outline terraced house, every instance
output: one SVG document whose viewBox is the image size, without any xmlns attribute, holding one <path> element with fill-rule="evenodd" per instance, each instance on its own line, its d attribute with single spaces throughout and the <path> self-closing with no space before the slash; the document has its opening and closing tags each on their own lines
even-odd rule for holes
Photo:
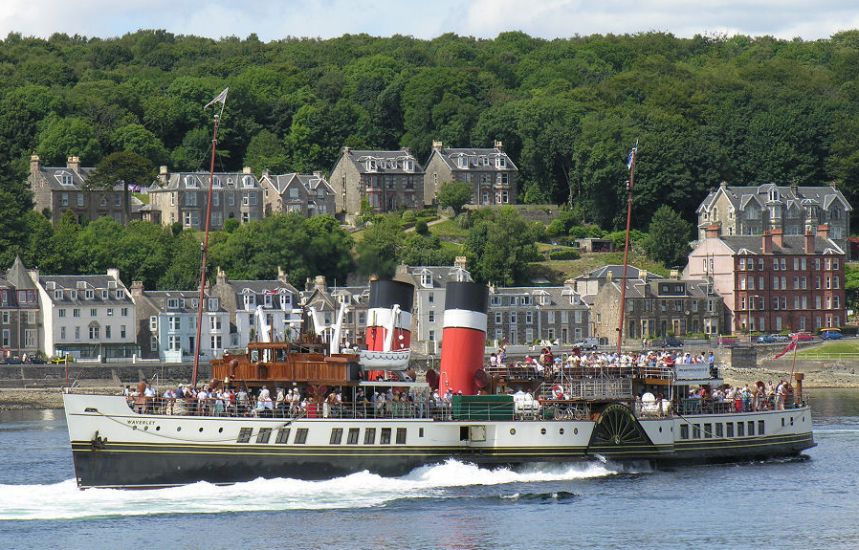
<svg viewBox="0 0 859 550">
<path fill-rule="evenodd" d="M 30 270 L 31 280 L 36 284 L 43 314 L 42 351 L 47 355 L 71 355 L 79 359 L 90 359 L 131 358 L 140 352 L 136 341 L 136 318 L 135 306 L 130 294 L 120 279 L 118 269 L 108 269 L 106 275 L 41 275 L 36 271 Z"/>
<path fill-rule="evenodd" d="M 16 257 L 10 269 L 4 274 L 0 271 L 0 357 L 15 357 L 22 358 L 26 354 L 31 357 L 41 349 L 40 331 L 41 327 L 41 319 L 37 288 L 30 277 L 20 258 Z"/>
<path fill-rule="evenodd" d="M 850 234 L 850 214 L 852 207 L 841 192 L 833 186 L 784 186 L 771 183 L 755 186 L 730 186 L 724 182 L 706 197 L 697 210 L 698 218 L 699 239 L 704 239 L 707 228 L 714 224 L 719 224 L 719 234 L 723 236 L 762 236 L 765 231 L 781 230 L 783 236 L 803 236 L 807 231 L 816 232 L 819 225 L 828 224 L 830 238 L 843 250 L 848 251 L 847 240 Z"/>
<path fill-rule="evenodd" d="M 263 190 L 264 216 L 281 213 L 297 213 L 306 217 L 324 214 L 335 214 L 335 192 L 319 171 L 312 174 L 303 174 L 293 173 L 274 175 L 264 172 L 260 180 L 260 184 Z"/>
<path fill-rule="evenodd" d="M 718 223 L 706 228 L 705 236 L 690 253 L 686 273 L 691 278 L 703 278 L 711 281 L 716 291 L 723 296 L 729 317 L 729 327 L 733 332 L 742 334 L 751 331 L 771 332 L 813 330 L 825 327 L 838 327 L 847 321 L 844 285 L 844 271 L 845 253 L 829 235 L 828 227 L 824 224 L 818 227 L 816 233 L 809 231 L 804 235 L 783 235 L 780 229 L 767 231 L 761 236 L 720 236 Z"/>
<path fill-rule="evenodd" d="M 412 154 L 406 149 L 394 151 L 370 150 L 354 150 L 345 146 L 332 171 L 329 182 L 335 193 L 336 211 L 350 221 L 359 213 L 364 202 L 376 213 L 390 212 L 405 209 L 418 209 L 424 206 L 424 170 Z"/>
<path fill-rule="evenodd" d="M 142 208 L 142 219 L 165 225 L 171 225 L 177 222 L 181 223 L 183 228 L 200 230 L 205 228 L 210 173 L 206 172 L 186 172 L 170 173 L 166 166 L 162 166 L 157 180 L 148 189 L 150 204 Z M 211 229 L 222 229 L 227 219 L 235 219 L 242 224 L 263 218 L 263 192 L 259 182 L 247 166 L 241 173 L 231 172 L 215 172 L 212 182 L 212 196 Z"/>
<path fill-rule="evenodd" d="M 590 335 L 590 310 L 570 283 L 568 285 L 553 287 L 490 287 L 487 332 L 487 336 L 495 346 L 505 343 L 513 345 L 528 345 L 543 342 L 560 345 L 570 345 Z"/>
<path fill-rule="evenodd" d="M 426 164 L 426 173 L 424 177 L 424 204 L 429 205 L 434 203 L 439 189 L 443 183 L 455 181 L 468 183 L 472 190 L 471 204 L 485 206 L 515 203 L 518 189 L 518 168 L 505 152 L 501 141 L 494 141 L 494 148 L 446 148 L 441 141 L 434 141 L 431 154 Z"/>
<path fill-rule="evenodd" d="M 33 194 L 33 203 L 35 211 L 48 214 L 53 224 L 57 224 L 67 211 L 71 211 L 79 223 L 84 223 L 103 216 L 108 216 L 123 224 L 128 221 L 130 210 L 123 184 L 118 182 L 112 189 L 92 189 L 87 184 L 87 178 L 93 171 L 94 167 L 82 167 L 78 156 L 69 156 L 65 167 L 54 167 L 42 166 L 39 155 L 31 155 L 30 160 L 30 170 L 28 178 L 28 185 Z"/>
</svg>

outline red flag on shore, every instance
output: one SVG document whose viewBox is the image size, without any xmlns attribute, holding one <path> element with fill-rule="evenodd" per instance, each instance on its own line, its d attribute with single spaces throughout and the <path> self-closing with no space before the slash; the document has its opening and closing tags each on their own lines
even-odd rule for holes
<svg viewBox="0 0 859 550">
<path fill-rule="evenodd" d="M 788 345 L 779 353 L 774 356 L 774 359 L 778 359 L 787 354 L 795 350 L 797 345 L 797 339 L 792 339 Z"/>
</svg>

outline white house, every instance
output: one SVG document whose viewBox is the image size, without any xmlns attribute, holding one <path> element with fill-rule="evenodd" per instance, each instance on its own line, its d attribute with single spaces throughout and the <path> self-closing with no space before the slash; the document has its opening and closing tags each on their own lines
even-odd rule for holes
<svg viewBox="0 0 859 550">
<path fill-rule="evenodd" d="M 106 275 L 40 275 L 38 271 L 30 271 L 30 277 L 37 286 L 43 319 L 41 339 L 44 353 L 51 356 L 70 354 L 80 359 L 115 358 L 129 358 L 138 353 L 135 306 L 130 294 L 120 279 L 118 269 L 108 269 Z"/>
</svg>

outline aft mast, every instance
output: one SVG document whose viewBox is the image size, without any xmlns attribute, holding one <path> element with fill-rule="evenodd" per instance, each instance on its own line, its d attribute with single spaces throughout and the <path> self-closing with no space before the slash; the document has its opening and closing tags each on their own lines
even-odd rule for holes
<svg viewBox="0 0 859 550">
<path fill-rule="evenodd" d="M 214 121 L 209 178 L 209 186 L 207 196 L 207 204 L 205 222 L 204 240 L 201 246 L 201 268 L 195 344 L 193 368 L 191 383 L 192 387 L 196 387 L 199 369 L 202 321 L 204 304 L 207 269 L 207 259 L 211 214 L 215 162 L 217 138 L 220 120 L 223 113 L 229 88 L 225 88 L 221 93 L 204 107 L 205 109 L 217 103 L 221 104 L 220 112 L 213 116 Z"/>
<path fill-rule="evenodd" d="M 628 264 L 628 257 L 630 242 L 631 217 L 633 200 L 634 176 L 635 166 L 637 154 L 638 140 L 635 143 L 628 156 L 627 165 L 629 172 L 629 178 L 627 182 L 627 215 L 625 239 L 623 267 L 621 285 L 620 307 L 617 343 L 617 354 L 621 355 L 624 326 L 625 302 L 627 284 Z"/>
</svg>

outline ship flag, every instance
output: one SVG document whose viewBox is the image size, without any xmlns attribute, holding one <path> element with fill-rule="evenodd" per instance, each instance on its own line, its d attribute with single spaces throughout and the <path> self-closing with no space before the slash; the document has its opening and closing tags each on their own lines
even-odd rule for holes
<svg viewBox="0 0 859 550">
<path fill-rule="evenodd" d="M 205 105 L 204 109 L 207 109 L 217 103 L 221 103 L 221 111 L 223 112 L 229 89 L 228 87 L 227 87 L 211 101 Z"/>
</svg>

